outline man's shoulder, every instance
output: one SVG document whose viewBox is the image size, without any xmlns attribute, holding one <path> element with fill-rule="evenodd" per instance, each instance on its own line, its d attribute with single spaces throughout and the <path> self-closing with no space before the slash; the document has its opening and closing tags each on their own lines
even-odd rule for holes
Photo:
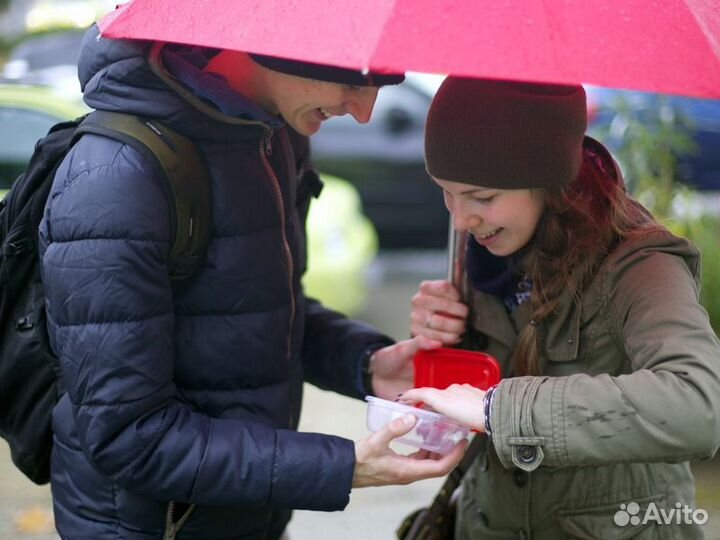
<svg viewBox="0 0 720 540">
<path fill-rule="evenodd" d="M 72 147 L 58 168 L 56 176 L 56 187 L 58 178 L 64 179 L 66 185 L 99 175 L 103 175 L 111 177 L 121 177 L 153 174 L 151 163 L 136 150 L 129 145 L 119 140 L 94 134 L 84 134 Z"/>
</svg>

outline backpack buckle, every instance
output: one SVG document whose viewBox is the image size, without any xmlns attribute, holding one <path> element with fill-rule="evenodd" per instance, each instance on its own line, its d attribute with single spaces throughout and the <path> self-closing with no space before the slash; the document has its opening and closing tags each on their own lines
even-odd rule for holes
<svg viewBox="0 0 720 540">
<path fill-rule="evenodd" d="M 3 254 L 9 256 L 14 256 L 19 254 L 29 249 L 32 249 L 33 245 L 32 240 L 26 237 L 18 240 L 7 242 L 4 247 Z"/>
<path fill-rule="evenodd" d="M 31 314 L 18 319 L 16 322 L 16 329 L 20 331 L 25 331 L 33 329 L 35 325 Z"/>
</svg>

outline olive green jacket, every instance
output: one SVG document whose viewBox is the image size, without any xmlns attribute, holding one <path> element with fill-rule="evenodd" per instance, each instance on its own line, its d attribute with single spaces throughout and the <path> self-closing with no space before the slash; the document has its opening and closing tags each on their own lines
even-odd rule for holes
<svg viewBox="0 0 720 540">
<path fill-rule="evenodd" d="M 540 326 L 542 377 L 504 378 L 495 391 L 490 420 L 492 438 L 465 478 L 458 520 L 458 538 L 465 540 L 528 538 L 535 540 L 582 539 L 702 539 L 702 527 L 693 524 L 694 484 L 688 461 L 712 457 L 720 444 L 720 344 L 699 301 L 699 254 L 691 244 L 664 231 L 654 231 L 622 243 L 606 259 L 577 307 L 568 293 L 554 317 Z M 529 319 L 529 304 L 521 304 L 510 316 L 500 299 L 474 290 L 471 306 L 473 326 L 486 340 L 484 350 L 498 359 L 507 375 L 510 354 L 518 332 Z"/>
</svg>

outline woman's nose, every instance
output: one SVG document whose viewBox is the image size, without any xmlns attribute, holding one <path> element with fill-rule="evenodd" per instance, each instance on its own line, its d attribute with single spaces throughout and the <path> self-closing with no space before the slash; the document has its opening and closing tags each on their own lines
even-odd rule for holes
<svg viewBox="0 0 720 540">
<path fill-rule="evenodd" d="M 463 202 L 456 199 L 453 203 L 451 210 L 453 226 L 457 230 L 465 230 L 473 228 L 482 222 L 481 217 L 477 214 L 470 211 Z"/>
</svg>

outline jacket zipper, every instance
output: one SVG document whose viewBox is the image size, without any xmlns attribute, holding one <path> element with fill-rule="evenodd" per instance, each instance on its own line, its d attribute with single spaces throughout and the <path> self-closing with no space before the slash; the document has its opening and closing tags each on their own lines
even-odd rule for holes
<svg viewBox="0 0 720 540">
<path fill-rule="evenodd" d="M 295 293 L 293 285 L 294 263 L 286 232 L 285 207 L 279 182 L 276 175 L 267 158 L 272 155 L 272 137 L 273 133 L 271 129 L 266 128 L 265 134 L 260 143 L 260 156 L 264 166 L 271 180 L 280 212 L 281 228 L 283 243 L 288 269 L 288 284 L 290 293 L 291 309 L 287 346 L 287 355 L 290 359 L 293 328 L 296 308 L 295 301 Z"/>
<path fill-rule="evenodd" d="M 186 507 L 177 520 L 175 520 L 175 512 L 177 503 L 173 501 L 168 504 L 166 516 L 166 522 L 165 531 L 163 536 L 163 540 L 175 540 L 178 533 L 196 507 L 194 504 L 184 504 Z"/>
</svg>

